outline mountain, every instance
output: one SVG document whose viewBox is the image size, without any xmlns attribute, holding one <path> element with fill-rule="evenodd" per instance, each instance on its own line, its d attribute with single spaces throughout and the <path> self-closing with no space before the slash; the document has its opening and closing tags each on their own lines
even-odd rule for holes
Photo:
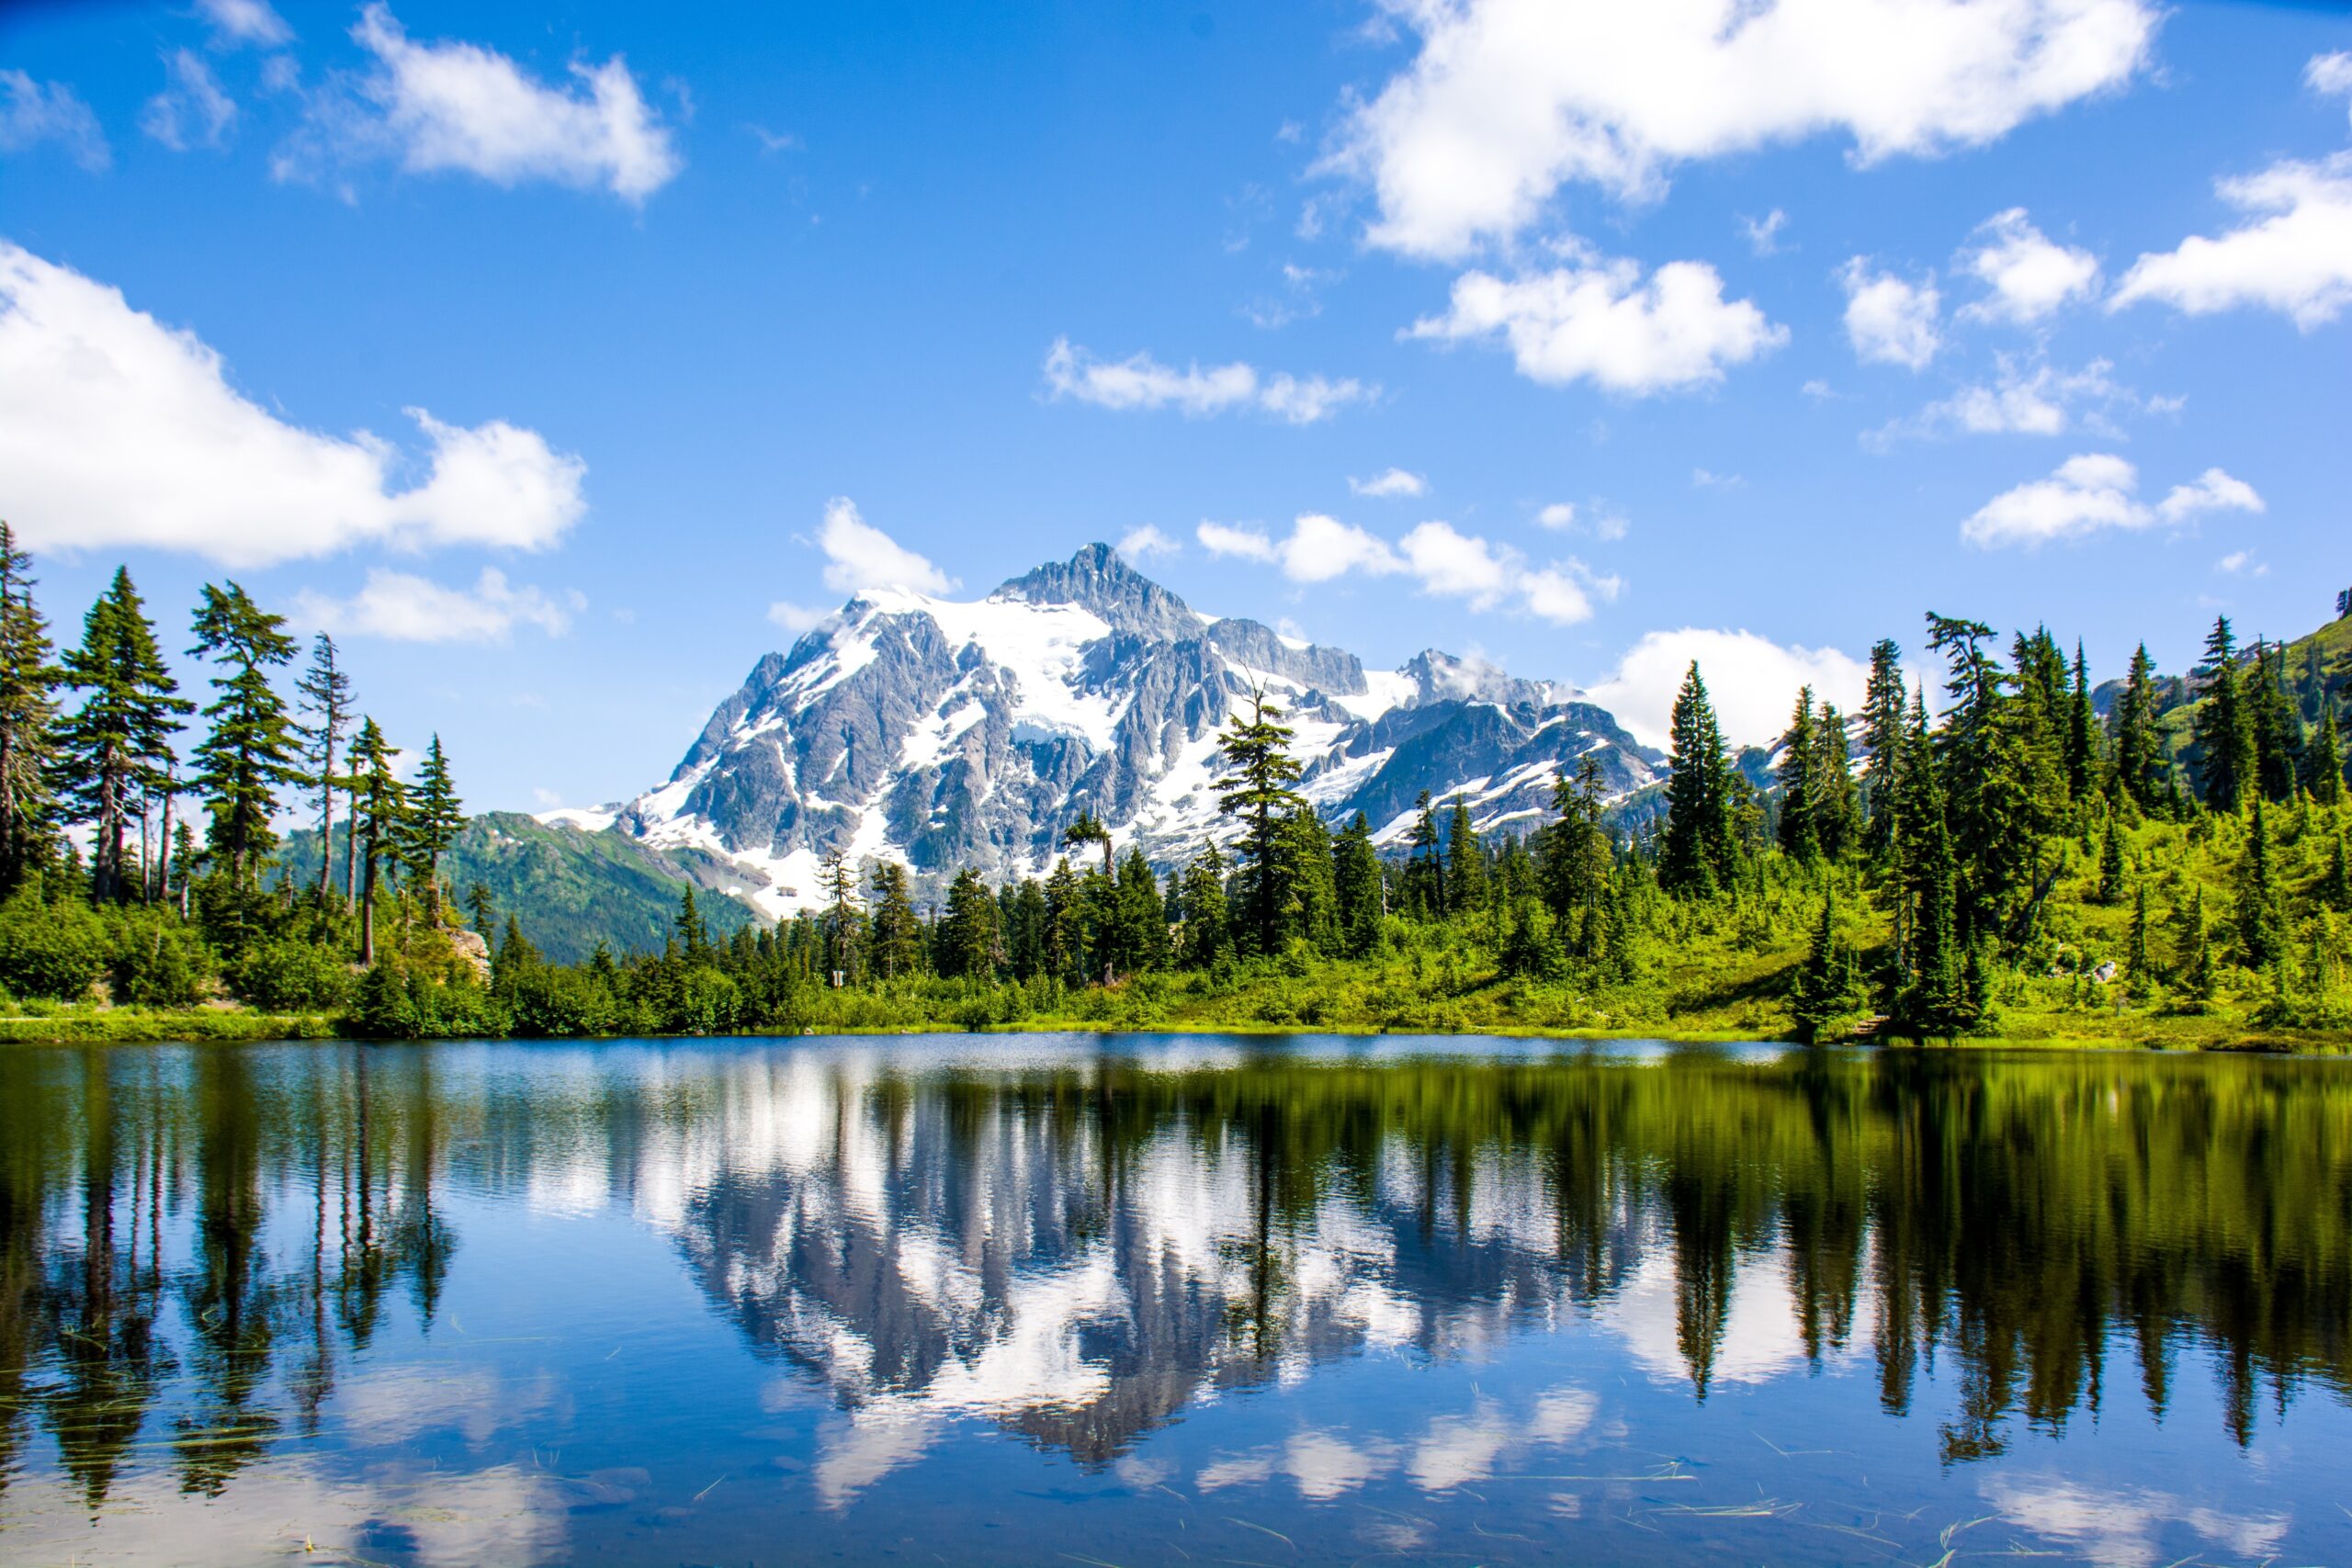
<svg viewBox="0 0 2352 1568">
<path fill-rule="evenodd" d="M 717 710 L 665 784 L 610 808 L 548 812 L 541 822 L 623 836 L 656 852 L 700 853 L 726 867 L 719 884 L 773 917 L 819 904 L 819 867 L 827 854 L 903 860 L 930 890 L 967 865 L 994 881 L 1048 870 L 1065 828 L 1088 813 L 1165 869 L 1227 831 L 1216 808 L 1217 731 L 1255 688 L 1283 709 L 1306 772 L 1299 788 L 1335 825 L 1363 810 L 1384 843 L 1408 833 L 1419 792 L 1465 798 L 1481 830 L 1532 829 L 1545 816 L 1555 773 L 1590 751 L 1616 795 L 1641 789 L 1657 778 L 1661 759 L 1570 688 L 1428 650 L 1394 671 L 1368 671 L 1353 654 L 1282 636 L 1257 622 L 1203 615 L 1099 543 L 1010 581 L 975 603 L 883 589 L 860 593 L 783 654 L 767 654 Z"/>
<path fill-rule="evenodd" d="M 715 935 L 724 937 L 760 918 L 751 907 L 725 894 L 735 880 L 723 862 L 692 848 L 662 850 L 614 831 L 594 832 L 515 813 L 489 813 L 470 819 L 444 859 L 442 874 L 462 898 L 477 882 L 489 887 L 501 921 L 508 910 L 520 913 L 529 939 L 550 959 L 569 964 L 585 961 L 601 940 L 617 953 L 660 950 L 670 935 L 682 897 L 690 885 L 697 889 L 699 907 Z M 279 857 L 280 866 L 304 886 L 317 880 L 318 836 L 314 829 L 289 833 Z M 343 874 L 339 846 L 334 874 Z"/>
</svg>

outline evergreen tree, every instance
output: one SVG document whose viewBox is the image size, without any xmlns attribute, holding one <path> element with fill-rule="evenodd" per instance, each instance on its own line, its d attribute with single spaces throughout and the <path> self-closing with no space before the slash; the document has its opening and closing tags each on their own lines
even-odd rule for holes
<svg viewBox="0 0 2352 1568">
<path fill-rule="evenodd" d="M 1442 917 L 1446 905 L 1442 837 L 1436 821 L 1431 793 L 1425 789 L 1419 793 L 1415 824 L 1408 840 L 1406 886 L 1408 907 L 1416 919 L 1428 919 Z"/>
<path fill-rule="evenodd" d="M 1380 942 L 1384 908 L 1385 888 L 1381 865 L 1366 815 L 1360 810 L 1337 838 L 1334 846 L 1334 886 L 1341 944 L 1349 955 L 1364 957 L 1375 950 Z"/>
<path fill-rule="evenodd" d="M 490 886 L 477 879 L 470 885 L 466 900 L 473 930 L 487 941 L 491 938 L 495 911 L 493 897 Z"/>
<path fill-rule="evenodd" d="M 349 675 L 340 667 L 336 644 L 323 630 L 314 637 L 311 662 L 296 687 L 301 709 L 313 721 L 302 728 L 309 783 L 318 791 L 321 863 L 317 894 L 322 908 L 330 897 L 334 855 L 334 801 L 337 791 L 347 786 L 346 778 L 337 771 L 341 743 L 352 717 L 352 686 Z M 479 921 L 476 928 L 487 940 L 492 933 Z"/>
<path fill-rule="evenodd" d="M 1898 786 L 1901 823 L 1898 866 L 1908 917 L 1905 920 L 1907 986 L 1898 997 L 1898 1011 L 1921 1032 L 1951 1033 L 1965 1010 L 1961 935 L 1956 908 L 1958 874 L 1940 784 L 1921 697 L 1915 693 L 1911 731 L 1904 748 Z"/>
<path fill-rule="evenodd" d="M 2176 937 L 2177 965 L 2188 992 L 2199 1002 L 2209 1001 L 2215 992 L 2215 979 L 2204 900 L 2204 891 L 2201 883 L 2196 887 L 2192 903 L 2179 916 L 2179 930 Z"/>
<path fill-rule="evenodd" d="M 1908 701 L 1898 644 L 1884 638 L 1873 646 L 1861 719 L 1866 756 L 1861 777 L 1862 807 L 1867 818 L 1863 847 L 1873 856 L 1884 856 L 1891 848 L 1894 819 L 1892 811 L 1897 760 L 1905 736 Z"/>
<path fill-rule="evenodd" d="M 2110 816 L 2104 835 L 2097 892 L 2097 901 L 2109 906 L 2120 901 L 2124 867 L 2120 827 Z"/>
<path fill-rule="evenodd" d="M 2128 939 L 2126 968 L 2132 992 L 2134 996 L 2145 996 L 2154 982 L 2150 947 L 2150 925 L 2145 885 L 2143 880 L 2136 886 L 2134 914 Z"/>
<path fill-rule="evenodd" d="M 708 964 L 712 957 L 712 943 L 707 923 L 700 912 L 693 886 L 689 884 L 683 892 L 678 911 L 672 922 L 677 949 L 688 967 L 697 967 Z"/>
<path fill-rule="evenodd" d="M 1668 891 L 1682 897 L 1710 897 L 1729 880 L 1736 860 L 1724 739 L 1696 661 L 1690 663 L 1670 717 L 1670 774 L 1666 792 L 1668 813 L 1658 861 L 1658 882 Z"/>
<path fill-rule="evenodd" d="M 2113 774 L 2121 791 L 2143 810 L 2155 808 L 2162 797 L 2163 753 L 2157 728 L 2158 698 L 2154 689 L 2154 668 L 2144 643 L 2139 644 L 2130 663 L 2125 686 L 2114 710 Z"/>
<path fill-rule="evenodd" d="M 1058 860 L 1043 890 L 1046 909 L 1045 934 L 1046 957 L 1051 973 L 1063 980 L 1083 980 L 1086 955 L 1084 946 L 1084 887 L 1081 880 L 1066 857 Z"/>
<path fill-rule="evenodd" d="M 2284 924 L 2263 798 L 2256 793 L 2253 802 L 2253 813 L 2246 851 L 2241 862 L 2235 918 L 2241 949 L 2247 967 L 2258 971 L 2269 966 L 2285 950 Z"/>
<path fill-rule="evenodd" d="M 1259 953 L 1277 952 L 1282 945 L 1280 889 L 1278 886 L 1281 826 L 1289 811 L 1306 803 L 1289 785 L 1300 778 L 1301 769 L 1287 750 L 1295 732 L 1278 723 L 1282 712 L 1265 702 L 1262 692 L 1251 690 L 1251 716 L 1245 722 L 1237 713 L 1220 738 L 1220 754 L 1228 772 L 1216 782 L 1220 813 L 1240 818 L 1246 826 L 1239 846 L 1251 894 L 1251 933 Z"/>
<path fill-rule="evenodd" d="M 2102 773 L 2098 739 L 2098 736 L 2086 656 L 2079 639 L 2074 659 L 2065 740 L 2065 760 L 2069 796 L 2077 800 L 2086 797 L 2096 788 Z"/>
<path fill-rule="evenodd" d="M 1573 781 L 1563 772 L 1555 781 L 1552 802 L 1560 818 L 1542 830 L 1538 846 L 1537 881 L 1566 952 L 1579 958 L 1592 956 L 1600 928 L 1600 911 L 1606 897 L 1611 866 L 1611 844 L 1600 820 L 1605 800 L 1603 774 L 1597 758 L 1588 751 L 1580 760 Z"/>
<path fill-rule="evenodd" d="M 1815 755 L 1814 704 L 1811 685 L 1800 689 L 1791 725 L 1781 738 L 1781 754 L 1774 774 L 1781 789 L 1778 838 L 1781 850 L 1795 860 L 1809 861 L 1818 858 L 1821 849 L 1815 828 L 1811 795 L 1818 769 Z"/>
<path fill-rule="evenodd" d="M 0 902 L 14 895 L 50 857 L 54 793 L 50 780 L 56 755 L 56 687 L 63 673 L 51 661 L 53 648 L 33 598 L 29 556 L 17 548 L 10 525 L 0 521 Z"/>
<path fill-rule="evenodd" d="M 2301 720 L 2286 690 L 2285 650 L 2257 640 L 2254 665 L 2248 672 L 2245 694 L 2254 738 L 2256 782 L 2262 796 L 2275 803 L 2291 802 L 2299 786 L 2303 746 Z"/>
<path fill-rule="evenodd" d="M 180 697 L 127 570 L 119 569 L 108 589 L 85 616 L 83 642 L 62 660 L 64 685 L 85 694 L 77 709 L 57 726 L 57 783 L 70 819 L 90 824 L 95 829 L 91 887 L 99 902 L 121 902 L 132 892 L 124 846 L 129 821 L 144 799 L 168 782 L 172 737 L 194 705 Z"/>
<path fill-rule="evenodd" d="M 1007 927 L 1008 958 L 1015 977 L 1024 982 L 1053 972 L 1046 956 L 1046 936 L 1048 910 L 1043 887 L 1035 878 L 1022 880 L 1013 899 L 1012 917 Z"/>
<path fill-rule="evenodd" d="M 1078 818 L 1064 829 L 1061 841 L 1067 847 L 1075 849 L 1090 843 L 1099 844 L 1102 856 L 1102 874 L 1107 878 L 1114 876 L 1114 847 L 1112 836 L 1102 823 L 1090 812 L 1081 812 Z"/>
<path fill-rule="evenodd" d="M 1860 843 L 1861 829 L 1845 718 L 1836 706 L 1824 702 L 1813 736 L 1813 773 L 1807 786 L 1808 807 L 1815 840 L 1822 854 L 1835 860 Z"/>
<path fill-rule="evenodd" d="M 989 981 L 994 977 L 1000 952 L 997 903 L 977 873 L 967 867 L 951 883 L 939 931 L 938 964 L 942 975 Z"/>
<path fill-rule="evenodd" d="M 363 717 L 352 749 L 352 777 L 356 781 L 352 822 L 361 861 L 361 964 L 373 965 L 375 962 L 374 919 L 380 865 L 396 855 L 407 816 L 406 790 L 392 769 L 391 749 L 371 717 Z"/>
<path fill-rule="evenodd" d="M 184 818 L 177 825 L 172 837 L 166 864 L 168 874 L 164 890 L 184 920 L 189 918 L 192 890 L 198 869 L 200 853 L 191 827 Z"/>
<path fill-rule="evenodd" d="M 270 671 L 292 661 L 296 643 L 284 631 L 284 617 L 262 611 L 233 581 L 223 589 L 207 583 L 192 625 L 197 640 L 189 654 L 210 659 L 224 668 L 211 682 L 217 698 L 202 711 L 210 728 L 193 753 L 198 771 L 192 784 L 209 796 L 213 849 L 225 859 L 232 892 L 243 893 L 256 883 L 263 859 L 277 842 L 272 822 L 279 787 L 301 782 L 298 728 L 287 705 L 271 683 Z"/>
<path fill-rule="evenodd" d="M 885 861 L 876 866 L 872 878 L 873 906 L 870 943 L 874 965 L 885 980 L 916 973 L 920 964 L 922 942 L 922 923 L 911 899 L 909 877 L 905 867 L 895 861 Z"/>
<path fill-rule="evenodd" d="M 2209 637 L 2198 672 L 2206 682 L 2207 694 L 2194 715 L 2193 734 L 2200 750 L 2198 781 L 2199 795 L 2210 809 L 2225 812 L 2238 809 L 2256 783 L 2255 735 L 2237 669 L 2234 639 L 2227 616 L 2220 616 Z"/>
<path fill-rule="evenodd" d="M 826 899 L 824 968 L 845 984 L 854 976 L 855 940 L 859 922 L 857 874 L 849 866 L 844 852 L 837 847 L 828 852 L 820 865 L 820 888 Z"/>
<path fill-rule="evenodd" d="M 1822 913 L 1806 959 L 1798 970 L 1791 1011 L 1805 1039 L 1817 1040 L 1830 1021 L 1854 1011 L 1858 1002 L 1857 964 L 1850 949 L 1841 941 L 1838 928 L 1835 892 L 1824 898 Z"/>
<path fill-rule="evenodd" d="M 1185 868 L 1182 876 L 1182 962 L 1194 968 L 1208 968 L 1229 942 L 1227 900 L 1225 886 L 1226 863 L 1213 841 Z"/>
<path fill-rule="evenodd" d="M 1487 900 L 1487 880 L 1484 852 L 1464 798 L 1457 795 L 1449 816 L 1445 847 L 1445 878 L 1447 912 L 1458 918 L 1481 907 Z"/>
<path fill-rule="evenodd" d="M 1300 939 L 1327 953 L 1339 951 L 1339 930 L 1331 837 L 1313 808 L 1301 800 L 1284 818 L 1279 831 L 1276 885 L 1280 942 L 1285 946 L 1294 938 Z"/>
<path fill-rule="evenodd" d="M 2332 694 L 2323 694 L 2323 714 L 2318 729 L 2304 750 L 2302 761 L 2302 785 L 2313 800 L 2321 805 L 2333 806 L 2341 803 L 2345 794 L 2345 765 Z"/>
<path fill-rule="evenodd" d="M 1136 847 L 1119 868 L 1116 891 L 1116 945 L 1121 971 L 1132 973 L 1164 969 L 1168 956 L 1168 934 L 1165 910 L 1157 878 L 1139 847 Z"/>
<path fill-rule="evenodd" d="M 438 926 L 441 911 L 438 864 L 464 828 L 465 818 L 438 734 L 433 735 L 410 796 L 410 809 L 404 820 L 400 850 L 402 860 L 423 882 L 429 922 Z"/>
<path fill-rule="evenodd" d="M 2328 905 L 2338 911 L 2352 912 L 2352 865 L 2348 865 L 2346 840 L 2339 831 L 2334 840 L 2331 869 L 2323 881 L 2319 890 L 2320 896 Z"/>
</svg>

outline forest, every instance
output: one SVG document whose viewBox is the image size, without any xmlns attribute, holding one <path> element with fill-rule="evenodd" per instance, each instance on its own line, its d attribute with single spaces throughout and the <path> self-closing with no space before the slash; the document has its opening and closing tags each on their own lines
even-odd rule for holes
<svg viewBox="0 0 2352 1568">
<path fill-rule="evenodd" d="M 1592 759 L 1563 759 L 1550 818 L 1530 832 L 1478 833 L 1464 803 L 1425 795 L 1404 843 L 1384 848 L 1363 815 L 1333 828 L 1307 804 L 1279 705 L 1249 694 L 1221 736 L 1223 834 L 1164 872 L 1086 815 L 1068 826 L 1051 874 L 994 886 L 967 868 L 932 902 L 902 863 L 826 862 L 820 907 L 766 928 L 683 892 L 664 942 L 557 964 L 533 944 L 534 911 L 447 874 L 467 815 L 437 735 L 409 758 L 358 706 L 341 649 L 322 632 L 308 649 L 233 581 L 204 587 L 187 633 L 208 689 L 184 695 L 127 570 L 88 610 L 78 644 L 60 648 L 36 602 L 29 559 L 0 527 L 0 1039 L 543 1036 L 1004 1028 L 1207 1028 L 1656 1034 L 1818 1040 L 2130 1040 L 2163 1044 L 2339 1048 L 2351 1026 L 2352 889 L 2340 708 L 2352 678 L 2352 620 L 2290 644 L 2240 642 L 2222 617 L 2186 677 L 2161 677 L 2143 645 L 2118 689 L 2094 690 L 2086 656 L 2040 627 L 2003 641 L 1988 624 L 1928 614 L 1916 679 L 1894 639 L 1875 646 L 1862 705 L 1849 716 L 1802 690 L 1776 746 L 1734 750 L 1693 664 L 1675 705 L 1666 782 L 1629 798 L 1610 798 Z"/>
</svg>

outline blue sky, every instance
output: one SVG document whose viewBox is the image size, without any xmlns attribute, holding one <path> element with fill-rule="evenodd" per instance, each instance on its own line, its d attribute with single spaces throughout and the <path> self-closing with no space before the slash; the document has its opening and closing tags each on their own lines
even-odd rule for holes
<svg viewBox="0 0 2352 1568">
<path fill-rule="evenodd" d="M 679 8 L 204 5 L 10 7 L 0 22 L 0 510 L 35 547 L 50 615 L 68 633 L 119 560 L 175 624 L 203 581 L 232 574 L 265 602 L 341 634 L 368 708 L 405 743 L 439 729 L 477 807 L 530 808 L 627 796 L 660 778 L 748 666 L 859 582 L 901 580 L 974 593 L 1091 539 L 1159 541 L 1138 563 L 1201 607 L 1268 620 L 1391 665 L 1430 645 L 1587 686 L 1653 731 L 1684 660 L 1697 654 L 1746 739 L 1776 726 L 1802 678 L 1847 693 L 1876 637 L 1917 644 L 1927 608 L 2084 637 L 2098 673 L 2117 673 L 2138 637 L 2178 669 L 2219 609 L 2248 634 L 2307 631 L 2352 581 L 2343 430 L 2352 370 L 2352 24 L 2341 7 L 2045 0 L 1873 0 L 1592 6 L 1483 0 L 1408 5 L 760 7 L 723 17 Z"/>
</svg>

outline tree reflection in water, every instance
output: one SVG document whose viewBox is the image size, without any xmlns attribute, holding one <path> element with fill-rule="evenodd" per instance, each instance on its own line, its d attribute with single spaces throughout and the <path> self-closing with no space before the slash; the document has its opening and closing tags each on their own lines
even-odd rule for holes
<svg viewBox="0 0 2352 1568">
<path fill-rule="evenodd" d="M 1883 1409 L 1908 1416 L 1937 1359 L 1951 1363 L 1934 1411 L 1948 1465 L 2002 1454 L 2021 1425 L 2053 1432 L 2121 1397 L 2165 1411 L 2191 1356 L 2211 1357 L 2229 1439 L 2244 1446 L 2310 1383 L 2352 1393 L 2352 1077 L 2339 1063 L 1955 1054 L 1673 1051 L 1423 1056 L 1265 1046 L 927 1042 L 587 1049 L 476 1047 L 16 1051 L 0 1057 L 0 1488 L 24 1473 L 41 1433 L 93 1514 L 135 1461 L 167 1466 L 181 1491 L 211 1496 L 319 1423 L 395 1304 L 429 1325 L 460 1245 L 445 1213 L 452 1192 L 539 1211 L 615 1207 L 668 1230 L 692 1279 L 754 1353 L 789 1366 L 842 1411 L 847 1433 L 817 1465 L 819 1494 L 837 1503 L 921 1454 L 937 1425 L 976 1416 L 1092 1467 L 1113 1463 L 1188 1405 L 1383 1347 L 1442 1359 L 1579 1323 L 1620 1336 L 1630 1366 L 1683 1381 L 1692 1399 L 1832 1361 L 1873 1368 Z"/>
</svg>

